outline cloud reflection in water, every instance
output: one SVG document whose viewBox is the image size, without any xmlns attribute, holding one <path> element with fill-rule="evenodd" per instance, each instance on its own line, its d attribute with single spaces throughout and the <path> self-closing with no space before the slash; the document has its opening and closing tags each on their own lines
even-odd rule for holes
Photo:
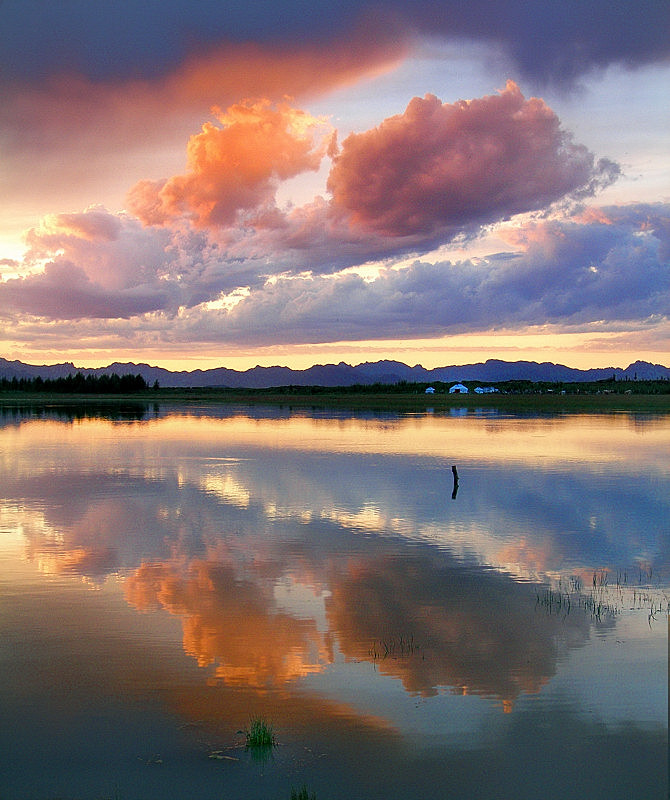
<svg viewBox="0 0 670 800">
<path fill-rule="evenodd" d="M 515 457 L 510 459 L 508 431 L 491 422 L 472 429 L 479 444 L 490 443 L 483 461 L 463 434 L 461 420 L 430 419 L 431 438 L 417 421 L 384 422 L 347 420 L 330 428 L 326 420 L 294 420 L 253 420 L 163 418 L 143 425 L 120 426 L 91 453 L 87 431 L 65 427 L 46 431 L 68 449 L 55 473 L 53 452 L 36 447 L 46 432 L 39 422 L 8 460 L 3 478 L 6 502 L 23 506 L 26 554 L 52 573 L 81 575 L 98 582 L 111 573 L 124 575 L 126 599 L 139 610 L 164 609 L 182 621 L 184 651 L 214 680 L 226 686 L 258 690 L 296 685 L 304 676 L 324 672 L 339 659 L 368 663 L 381 673 L 399 679 L 408 693 L 429 697 L 443 689 L 495 698 L 509 709 L 521 693 L 537 693 L 555 674 L 559 660 L 589 639 L 594 620 L 583 614 L 563 619 L 537 613 L 537 590 L 527 579 L 632 563 L 643 554 L 667 565 L 668 557 L 663 531 L 647 524 L 668 507 L 660 483 L 631 483 L 629 474 L 610 468 L 617 447 L 601 420 L 585 438 L 583 422 L 551 421 L 549 427 L 565 433 L 556 452 L 535 438 L 548 435 L 539 422 L 512 422 Z M 277 589 L 288 581 L 307 590 L 300 612 L 278 599 Z M 450 461 L 460 463 L 461 487 L 457 502 L 451 503 Z M 402 641 L 413 644 L 401 657 L 381 658 L 381 650 Z M 608 470 L 593 469 L 596 453 L 604 450 Z M 626 536 L 615 536 L 614 518 L 626 521 Z M 642 436 L 643 449 L 653 453 L 655 444 Z M 375 444 L 366 452 L 355 435 Z M 405 442 L 413 438 L 418 450 L 411 455 Z M 91 422 L 96 431 L 107 432 L 104 423 Z M 386 454 L 379 433 L 391 442 Z M 523 436 L 529 444 L 524 462 Z M 578 453 L 587 453 L 579 469 Z"/>
</svg>

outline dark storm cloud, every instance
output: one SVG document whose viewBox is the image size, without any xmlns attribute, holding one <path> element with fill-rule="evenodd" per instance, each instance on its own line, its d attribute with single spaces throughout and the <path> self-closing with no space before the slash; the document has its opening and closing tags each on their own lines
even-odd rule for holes
<svg viewBox="0 0 670 800">
<path fill-rule="evenodd" d="M 201 0 L 197 2 L 154 0 L 118 3 L 75 0 L 57 3 L 46 0 L 6 0 L 0 6 L 0 72 L 5 79 L 39 80 L 60 72 L 79 72 L 95 81 L 161 77 L 191 55 L 230 43 L 256 43 L 287 47 L 308 41 L 326 43 L 365 29 L 371 42 L 382 33 L 399 37 L 414 33 L 483 41 L 501 46 L 513 58 L 523 75 L 547 81 L 571 81 L 592 68 L 618 63 L 634 66 L 666 59 L 670 53 L 670 5 L 664 0 L 639 0 L 635 3 L 609 0 L 554 0 L 497 2 L 493 0 L 455 0 L 377 3 L 361 0 L 315 4 L 309 0 L 282 2 L 259 0 L 246 4 Z"/>
<path fill-rule="evenodd" d="M 553 0 L 496 2 L 491 0 L 472 0 L 464 4 L 455 0 L 447 3 L 420 3 L 418 8 L 411 7 L 419 28 L 430 31 L 432 27 L 447 36 L 454 35 L 500 43 L 512 57 L 524 75 L 546 82 L 570 82 L 591 69 L 617 63 L 635 66 L 666 60 L 670 55 L 670 5 L 664 0 L 643 0 L 634 4 L 623 0 Z"/>
</svg>

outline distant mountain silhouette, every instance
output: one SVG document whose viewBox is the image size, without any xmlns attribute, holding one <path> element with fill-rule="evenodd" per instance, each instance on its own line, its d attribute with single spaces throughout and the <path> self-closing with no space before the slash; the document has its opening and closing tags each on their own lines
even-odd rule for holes
<svg viewBox="0 0 670 800">
<path fill-rule="evenodd" d="M 85 375 L 126 374 L 140 375 L 152 386 L 156 380 L 161 387 L 189 387 L 266 388 L 292 385 L 297 386 L 315 385 L 333 387 L 361 384 L 444 381 L 475 381 L 490 383 L 512 380 L 579 382 L 601 380 L 614 377 L 618 380 L 670 379 L 670 368 L 638 360 L 625 368 L 613 367 L 582 370 L 548 362 L 517 361 L 511 362 L 493 359 L 480 363 L 426 369 L 420 365 L 411 367 L 401 362 L 386 360 L 362 363 L 355 366 L 344 363 L 313 366 L 302 371 L 279 366 L 265 367 L 256 366 L 243 372 L 222 367 L 207 370 L 173 371 L 143 363 L 113 363 L 105 367 L 91 368 L 79 368 L 70 362 L 52 365 L 32 365 L 0 358 L 0 378 L 57 378 L 80 372 Z"/>
</svg>

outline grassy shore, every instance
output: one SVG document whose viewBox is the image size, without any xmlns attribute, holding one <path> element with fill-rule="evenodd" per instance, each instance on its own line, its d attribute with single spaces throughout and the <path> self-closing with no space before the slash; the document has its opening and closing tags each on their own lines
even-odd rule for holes
<svg viewBox="0 0 670 800">
<path fill-rule="evenodd" d="M 609 413 L 670 414 L 670 394 L 622 393 L 589 392 L 582 389 L 577 392 L 527 392 L 488 394 L 450 394 L 444 391 L 426 395 L 424 391 L 387 391 L 362 387 L 358 390 L 315 387 L 283 387 L 279 389 L 245 390 L 219 389 L 161 389 L 124 395 L 58 394 L 18 392 L 0 392 L 0 407 L 11 408 L 46 406 L 52 407 L 105 406 L 115 409 L 149 406 L 257 405 L 276 406 L 292 409 L 328 409 L 408 413 L 447 412 L 452 409 L 488 409 L 508 413 Z"/>
</svg>

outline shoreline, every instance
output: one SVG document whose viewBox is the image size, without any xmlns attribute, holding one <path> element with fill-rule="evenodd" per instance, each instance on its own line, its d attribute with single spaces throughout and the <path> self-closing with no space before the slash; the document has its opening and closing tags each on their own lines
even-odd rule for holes
<svg viewBox="0 0 670 800">
<path fill-rule="evenodd" d="M 25 392 L 0 392 L 0 408 L 29 406 L 34 407 L 93 406 L 108 405 L 117 408 L 124 405 L 139 406 L 174 405 L 187 407 L 197 405 L 261 405 L 293 409 L 331 409 L 359 411 L 393 411 L 411 413 L 438 412 L 464 408 L 469 411 L 477 409 L 515 413 L 627 413 L 670 414 L 670 394 L 580 393 L 449 394 L 445 393 L 425 394 L 417 392 L 407 392 L 325 389 L 321 387 L 291 387 L 291 389 L 249 390 L 227 389 L 161 389 L 129 394 L 68 394 Z"/>
</svg>

